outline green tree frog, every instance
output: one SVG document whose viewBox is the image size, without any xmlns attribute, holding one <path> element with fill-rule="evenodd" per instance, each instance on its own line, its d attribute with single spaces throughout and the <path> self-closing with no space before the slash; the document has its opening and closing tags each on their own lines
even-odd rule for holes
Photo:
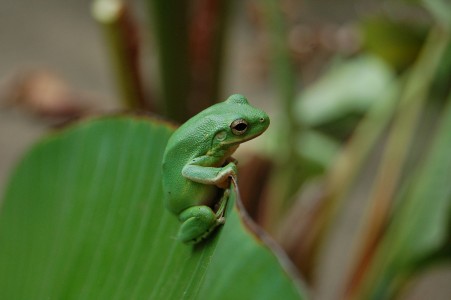
<svg viewBox="0 0 451 300">
<path fill-rule="evenodd" d="M 225 101 L 211 106 L 190 119 L 176 130 L 169 139 L 163 158 L 163 188 L 165 195 L 165 205 L 172 213 L 176 215 L 181 223 L 177 238 L 185 243 L 194 244 L 203 240 L 218 226 L 224 223 L 224 211 L 228 198 L 230 181 L 231 177 L 236 178 L 237 173 L 236 162 L 231 156 L 240 144 L 260 135 L 268 128 L 270 121 L 266 113 L 250 105 L 244 96 L 237 94 L 231 96 Z"/>
</svg>

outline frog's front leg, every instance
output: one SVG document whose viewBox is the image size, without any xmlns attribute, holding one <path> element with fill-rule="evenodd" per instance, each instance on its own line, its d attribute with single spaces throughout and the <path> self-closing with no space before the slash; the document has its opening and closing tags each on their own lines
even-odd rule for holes
<svg viewBox="0 0 451 300">
<path fill-rule="evenodd" d="M 217 226 L 224 224 L 225 220 L 223 216 L 229 194 L 229 190 L 225 190 L 224 194 L 219 203 L 219 208 L 215 214 L 210 207 L 203 205 L 190 207 L 181 212 L 179 219 L 182 223 L 178 235 L 178 239 L 185 243 L 192 244 L 198 243 L 208 237 L 214 230 Z"/>
<path fill-rule="evenodd" d="M 195 159 L 191 164 L 187 164 L 182 171 L 182 175 L 186 178 L 198 183 L 215 185 L 220 188 L 224 189 L 228 188 L 230 183 L 229 178 L 232 177 L 236 178 L 237 174 L 237 169 L 235 163 L 229 162 L 226 166 L 218 168 L 216 167 L 207 167 L 195 164 L 196 163 Z"/>
</svg>

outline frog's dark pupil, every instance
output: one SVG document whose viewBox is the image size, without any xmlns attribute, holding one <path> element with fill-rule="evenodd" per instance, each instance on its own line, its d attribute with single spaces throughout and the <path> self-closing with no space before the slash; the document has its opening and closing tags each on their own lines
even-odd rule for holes
<svg viewBox="0 0 451 300">
<path fill-rule="evenodd" d="M 236 125 L 235 128 L 237 131 L 242 131 L 246 130 L 247 126 L 248 125 L 244 123 L 240 123 Z"/>
<path fill-rule="evenodd" d="M 238 119 L 234 121 L 233 121 L 231 125 L 230 126 L 232 130 L 232 133 L 236 135 L 241 135 L 245 133 L 248 127 L 246 120 L 242 119 Z"/>
</svg>

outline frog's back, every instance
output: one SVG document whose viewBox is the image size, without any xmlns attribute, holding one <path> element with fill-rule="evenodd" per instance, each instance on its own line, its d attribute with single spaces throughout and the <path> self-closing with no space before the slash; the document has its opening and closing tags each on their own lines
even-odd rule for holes
<svg viewBox="0 0 451 300">
<path fill-rule="evenodd" d="M 210 193 L 211 187 L 191 181 L 182 175 L 182 171 L 185 165 L 191 160 L 207 153 L 210 145 L 211 134 L 208 128 L 211 130 L 211 120 L 206 119 L 198 120 L 197 124 L 189 121 L 184 124 L 176 130 L 170 138 L 163 157 L 163 173 L 162 179 L 166 205 L 168 209 L 175 213 L 178 213 L 186 208 L 197 204 Z"/>
</svg>

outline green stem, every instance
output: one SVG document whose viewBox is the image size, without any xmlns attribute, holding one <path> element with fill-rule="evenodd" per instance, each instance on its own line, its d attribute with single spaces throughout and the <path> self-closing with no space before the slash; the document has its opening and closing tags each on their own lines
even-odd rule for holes
<svg viewBox="0 0 451 300">
<path fill-rule="evenodd" d="M 160 105 L 161 109 L 167 117 L 179 122 L 183 122 L 187 119 L 188 101 L 190 90 L 190 73 L 189 58 L 188 35 L 188 0 L 148 0 L 148 5 L 151 12 L 151 18 L 155 35 L 154 41 L 158 48 L 159 56 L 159 64 L 161 79 L 161 91 L 162 97 Z"/>
<path fill-rule="evenodd" d="M 296 93 L 296 76 L 290 52 L 287 43 L 287 34 L 284 17 L 281 11 L 279 1 L 273 0 L 265 0 L 262 5 L 264 15 L 266 19 L 270 42 L 272 63 L 272 69 L 276 86 L 282 106 L 283 122 L 279 128 L 283 135 L 284 140 L 294 141 L 299 134 L 301 127 L 295 116 L 295 110 L 293 109 Z M 279 199 L 269 204 L 265 218 L 265 226 L 270 229 L 276 225 L 278 219 L 285 211 L 289 207 L 290 201 L 295 190 L 298 186 L 299 172 L 301 161 L 295 148 L 295 143 L 287 143 L 283 142 L 278 152 L 279 159 L 273 182 L 274 195 L 268 199 Z"/>
<path fill-rule="evenodd" d="M 230 0 L 196 0 L 190 8 L 195 11 L 195 15 L 190 21 L 190 28 L 189 34 L 191 78 L 192 82 L 191 94 L 189 100 L 189 110 L 191 116 L 213 104 L 219 100 L 220 85 L 222 77 L 223 55 L 224 47 L 226 40 L 227 25 L 230 13 L 231 6 L 234 1 Z"/>
<path fill-rule="evenodd" d="M 405 89 L 401 102 L 396 100 L 398 93 L 396 85 L 392 86 L 387 94 L 375 105 L 357 128 L 355 134 L 342 152 L 336 163 L 329 172 L 325 195 L 319 207 L 308 232 L 303 238 L 306 242 L 301 245 L 302 252 L 310 256 L 310 264 L 306 267 L 308 276 L 316 261 L 315 256 L 330 231 L 334 220 L 352 188 L 372 150 L 389 124 L 397 110 L 400 117 L 395 126 L 403 128 L 392 130 L 402 135 L 403 143 L 410 143 L 413 127 L 416 123 L 417 115 L 421 109 L 422 103 L 421 94 L 424 95 L 432 80 L 431 74 L 436 72 L 437 57 L 432 58 L 423 54 L 412 71 L 407 75 Z M 391 134 L 391 141 L 408 150 L 407 144 L 400 145 L 395 134 Z M 434 50 L 425 45 L 423 53 L 434 51 L 443 51 L 440 49 Z M 395 154 L 403 161 L 405 153 L 400 152 Z M 385 164 L 389 167 L 389 157 L 387 156 Z"/>
<path fill-rule="evenodd" d="M 402 171 L 410 149 L 422 111 L 427 99 L 428 91 L 446 48 L 449 40 L 446 33 L 439 26 L 431 29 L 429 36 L 417 61 L 413 67 L 407 81 L 398 107 L 398 111 L 388 138 L 387 143 L 369 201 L 364 225 L 358 243 L 357 252 L 349 289 L 353 290 L 358 284 L 360 277 L 368 265 L 378 241 L 389 219 L 393 199 L 401 179 Z"/>
<path fill-rule="evenodd" d="M 110 55 L 112 59 L 121 100 L 124 106 L 131 109 L 149 109 L 150 105 L 144 94 L 142 80 L 139 68 L 139 44 L 137 40 L 137 30 L 129 10 L 124 1 L 118 0 L 95 0 L 92 7 L 93 15 L 97 22 L 101 24 L 109 47 Z"/>
<path fill-rule="evenodd" d="M 272 62 L 272 69 L 274 73 L 274 77 L 279 95 L 283 105 L 283 112 L 286 117 L 287 129 L 294 132 L 292 134 L 294 137 L 294 133 L 297 126 L 293 105 L 295 99 L 296 91 L 295 85 L 296 77 L 291 56 L 287 44 L 287 32 L 284 19 L 279 5 L 279 1 L 273 0 L 265 0 L 263 5 L 264 9 L 264 14 L 266 18 L 270 39 Z"/>
</svg>

